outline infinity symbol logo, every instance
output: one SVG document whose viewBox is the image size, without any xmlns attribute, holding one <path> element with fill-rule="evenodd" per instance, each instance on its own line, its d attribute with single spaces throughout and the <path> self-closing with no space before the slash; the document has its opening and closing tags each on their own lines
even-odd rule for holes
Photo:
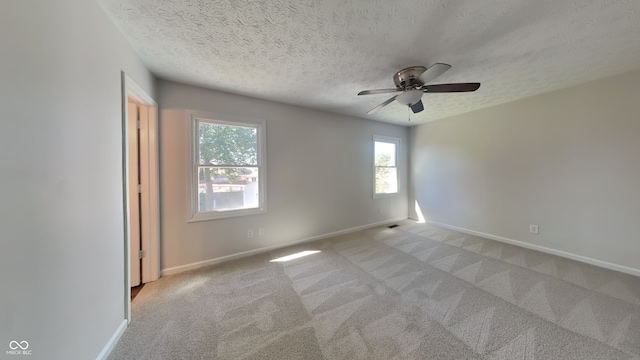
<svg viewBox="0 0 640 360">
<path fill-rule="evenodd" d="M 22 350 L 26 350 L 29 346 L 29 343 L 26 341 L 16 342 L 18 341 L 11 341 L 9 345 L 9 347 L 13 350 L 15 350 L 19 348 Z"/>
</svg>

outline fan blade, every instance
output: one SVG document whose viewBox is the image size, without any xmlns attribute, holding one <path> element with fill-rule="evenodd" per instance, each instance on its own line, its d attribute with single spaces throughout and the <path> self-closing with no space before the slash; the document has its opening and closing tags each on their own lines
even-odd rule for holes
<svg viewBox="0 0 640 360">
<path fill-rule="evenodd" d="M 410 106 L 410 107 L 413 112 L 414 113 L 418 113 L 424 110 L 423 102 L 420 100 L 419 101 L 411 105 Z"/>
<path fill-rule="evenodd" d="M 419 76 L 418 79 L 422 84 L 426 84 L 438 77 L 451 68 L 451 65 L 442 63 L 436 63 L 430 67 Z"/>
<path fill-rule="evenodd" d="M 396 99 L 397 95 L 378 105 L 372 109 L 368 112 L 367 111 L 367 115 L 370 115 L 378 111 L 378 110 L 394 101 Z"/>
<path fill-rule="evenodd" d="M 422 90 L 427 93 L 438 93 L 461 92 L 471 92 L 475 91 L 480 87 L 480 83 L 456 83 L 452 84 L 442 84 L 422 86 Z"/>
<path fill-rule="evenodd" d="M 402 90 L 395 88 L 393 89 L 384 89 L 368 90 L 362 91 L 357 94 L 360 95 L 367 95 L 376 94 L 391 93 L 398 92 L 402 91 Z"/>
</svg>

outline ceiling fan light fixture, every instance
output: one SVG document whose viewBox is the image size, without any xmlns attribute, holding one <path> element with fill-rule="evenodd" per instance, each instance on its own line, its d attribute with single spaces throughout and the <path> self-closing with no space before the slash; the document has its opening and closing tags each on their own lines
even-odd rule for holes
<svg viewBox="0 0 640 360">
<path fill-rule="evenodd" d="M 396 101 L 401 104 L 408 106 L 412 105 L 418 102 L 421 98 L 423 94 L 423 92 L 419 90 L 412 90 L 404 92 L 396 97 Z"/>
</svg>

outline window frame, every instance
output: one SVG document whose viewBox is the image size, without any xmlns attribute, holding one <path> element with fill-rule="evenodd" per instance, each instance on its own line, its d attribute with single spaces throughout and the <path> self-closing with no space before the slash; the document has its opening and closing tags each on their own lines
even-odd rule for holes
<svg viewBox="0 0 640 360">
<path fill-rule="evenodd" d="M 267 198 L 266 193 L 267 185 L 266 174 L 267 170 L 266 161 L 266 121 L 262 120 L 236 117 L 228 115 L 207 113 L 187 110 L 189 140 L 188 169 L 188 222 L 194 222 L 214 220 L 251 215 L 262 214 L 267 212 Z M 258 167 L 258 207 L 252 208 L 232 210 L 200 212 L 198 205 L 199 195 L 198 170 L 203 165 L 199 163 L 199 126 L 200 122 L 222 125 L 249 127 L 255 128 L 257 132 L 257 164 L 250 167 Z"/>
<path fill-rule="evenodd" d="M 400 150 L 401 139 L 399 138 L 381 135 L 374 135 L 372 144 L 373 146 L 373 196 L 374 199 L 390 198 L 389 197 L 399 196 L 400 192 L 401 192 L 400 179 L 399 152 Z M 396 192 L 392 193 L 376 193 L 376 170 L 380 167 L 376 165 L 375 155 L 376 156 L 375 150 L 375 146 L 376 142 L 381 142 L 394 144 L 395 148 L 395 166 L 385 166 L 385 168 L 396 168 L 396 179 L 397 187 Z"/>
</svg>

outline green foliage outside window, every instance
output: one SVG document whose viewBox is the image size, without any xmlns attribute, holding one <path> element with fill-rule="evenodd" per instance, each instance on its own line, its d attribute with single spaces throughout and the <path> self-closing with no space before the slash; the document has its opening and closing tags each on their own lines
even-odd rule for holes
<svg viewBox="0 0 640 360">
<path fill-rule="evenodd" d="M 390 153 L 377 153 L 375 157 L 375 193 L 384 193 L 387 187 L 389 186 L 388 181 L 390 173 L 390 169 L 386 166 L 392 166 Z"/>
<path fill-rule="evenodd" d="M 201 168 L 199 172 L 199 180 L 207 182 L 215 180 L 217 178 L 226 178 L 232 181 L 238 179 L 240 175 L 245 175 L 250 174 L 249 170 L 238 166 L 258 165 L 257 134 L 257 129 L 253 127 L 245 127 L 201 122 L 199 125 L 199 164 L 206 165 L 229 166 L 227 167 Z"/>
</svg>

